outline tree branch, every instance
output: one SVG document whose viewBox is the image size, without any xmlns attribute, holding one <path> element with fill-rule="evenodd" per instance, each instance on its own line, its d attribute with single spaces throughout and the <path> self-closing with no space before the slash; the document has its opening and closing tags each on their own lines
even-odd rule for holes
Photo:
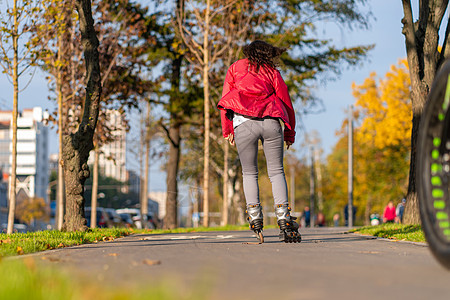
<svg viewBox="0 0 450 300">
<path fill-rule="evenodd" d="M 433 81 L 436 73 L 439 56 L 438 52 L 439 32 L 440 25 L 442 21 L 444 14 L 448 4 L 448 0 L 441 0 L 437 1 L 430 1 L 431 5 L 428 1 L 424 1 L 424 6 L 428 3 L 428 7 L 422 9 L 427 9 L 428 13 L 428 19 L 426 25 L 423 47 L 423 51 L 424 55 L 423 59 L 424 61 L 424 77 L 423 79 L 428 86 L 431 87 Z"/>
<path fill-rule="evenodd" d="M 218 14 L 224 10 L 225 10 L 233 5 L 238 1 L 236 0 L 235 0 L 231 2 L 219 9 L 214 11 L 210 16 L 210 19 L 212 19 Z"/>
<path fill-rule="evenodd" d="M 165 132 L 167 137 L 172 145 L 177 145 L 175 141 L 174 141 L 170 135 L 169 129 L 163 124 L 162 119 L 160 119 L 158 123 L 164 131 Z"/>
</svg>

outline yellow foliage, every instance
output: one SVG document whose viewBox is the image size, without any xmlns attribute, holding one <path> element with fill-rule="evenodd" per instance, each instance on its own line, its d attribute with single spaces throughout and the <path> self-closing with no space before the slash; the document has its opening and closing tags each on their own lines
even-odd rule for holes
<svg viewBox="0 0 450 300">
<path fill-rule="evenodd" d="M 29 199 L 25 199 L 19 202 L 16 208 L 16 215 L 18 219 L 25 223 L 30 224 L 32 220 L 40 219 L 46 217 L 46 204 L 43 198 L 31 198 Z"/>
<path fill-rule="evenodd" d="M 412 120 L 412 110 L 410 98 L 410 80 L 406 62 L 402 60 L 399 64 L 392 66 L 383 79 L 378 79 L 374 72 L 360 85 L 352 84 L 353 94 L 356 100 L 355 107 L 355 117 L 357 121 L 355 127 L 353 164 L 354 162 L 354 204 L 357 208 L 357 224 L 368 223 L 370 213 L 377 213 L 381 215 L 386 204 L 391 199 L 396 205 L 406 193 L 409 164 L 411 128 Z M 328 216 L 331 217 L 336 211 L 342 215 L 343 209 L 347 202 L 347 181 L 347 159 L 348 143 L 347 130 L 348 122 L 345 120 L 339 133 L 340 137 L 332 152 L 328 157 L 325 175 L 326 184 L 323 190 L 324 198 L 328 200 Z"/>
<path fill-rule="evenodd" d="M 361 85 L 352 84 L 353 94 L 356 99 L 356 107 L 363 122 L 356 133 L 356 138 L 362 143 L 367 143 L 381 149 L 388 147 L 401 145 L 406 146 L 410 146 L 410 140 L 412 113 L 410 95 L 410 79 L 408 70 L 406 60 L 401 60 L 398 65 L 392 65 L 390 70 L 383 79 L 377 83 L 376 74 L 372 73 Z"/>
</svg>

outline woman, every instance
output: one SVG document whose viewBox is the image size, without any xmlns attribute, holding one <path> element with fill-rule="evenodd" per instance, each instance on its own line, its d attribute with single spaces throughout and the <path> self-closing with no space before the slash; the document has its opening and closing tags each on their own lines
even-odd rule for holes
<svg viewBox="0 0 450 300">
<path fill-rule="evenodd" d="M 251 228 L 262 242 L 263 216 L 259 196 L 257 158 L 258 146 L 258 140 L 262 141 L 264 151 L 267 163 L 268 173 L 271 182 L 275 205 L 275 211 L 280 229 L 280 240 L 287 242 L 301 242 L 301 237 L 298 231 L 298 224 L 292 221 L 296 218 L 290 216 L 287 188 L 283 164 L 283 147 L 285 141 L 288 149 L 294 143 L 295 137 L 295 115 L 287 87 L 276 67 L 275 60 L 287 50 L 275 47 L 263 41 L 254 41 L 245 47 L 243 51 L 246 58 L 238 61 L 231 65 L 227 73 L 223 89 L 222 97 L 217 106 L 221 111 L 221 116 L 223 136 L 232 144 L 236 144 L 243 171 L 243 177 L 244 193 L 246 198 L 248 219 Z"/>
</svg>

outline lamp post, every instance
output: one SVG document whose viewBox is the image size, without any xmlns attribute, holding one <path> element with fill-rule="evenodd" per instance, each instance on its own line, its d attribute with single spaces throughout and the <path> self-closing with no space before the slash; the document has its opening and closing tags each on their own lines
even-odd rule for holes
<svg viewBox="0 0 450 300">
<path fill-rule="evenodd" d="M 353 221 L 354 223 L 353 216 L 353 106 L 350 106 L 349 112 L 348 127 L 348 213 L 348 226 L 349 228 L 353 227 Z"/>
</svg>

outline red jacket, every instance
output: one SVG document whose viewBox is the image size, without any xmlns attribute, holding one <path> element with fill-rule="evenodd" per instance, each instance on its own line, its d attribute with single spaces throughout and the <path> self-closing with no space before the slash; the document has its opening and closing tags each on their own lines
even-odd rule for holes
<svg viewBox="0 0 450 300">
<path fill-rule="evenodd" d="M 387 219 L 389 221 L 394 221 L 396 217 L 396 209 L 393 205 L 391 209 L 389 206 L 386 206 L 384 212 L 383 217 Z"/>
<path fill-rule="evenodd" d="M 227 109 L 242 115 L 261 118 L 268 117 L 280 118 L 285 123 L 284 140 L 294 143 L 295 139 L 295 114 L 287 87 L 278 70 L 268 67 L 261 67 L 257 73 L 254 66 L 249 66 L 248 59 L 242 59 L 231 65 L 226 76 L 221 99 L 217 105 L 221 112 L 222 131 L 224 137 L 228 137 L 229 133 L 234 133 L 232 121 L 226 115 Z"/>
</svg>

